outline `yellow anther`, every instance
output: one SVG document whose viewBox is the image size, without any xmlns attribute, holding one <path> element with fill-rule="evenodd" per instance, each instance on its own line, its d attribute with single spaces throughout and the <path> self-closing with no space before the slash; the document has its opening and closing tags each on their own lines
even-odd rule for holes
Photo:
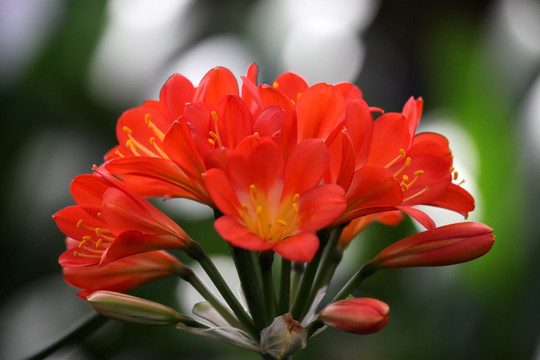
<svg viewBox="0 0 540 360">
<path fill-rule="evenodd" d="M 128 134 L 131 134 L 132 132 L 132 131 L 129 127 L 125 126 L 123 126 L 123 131 Z"/>
<path fill-rule="evenodd" d="M 81 227 L 83 223 L 83 219 L 82 219 L 78 220 L 78 221 L 76 225 L 76 229 L 77 228 Z"/>
<path fill-rule="evenodd" d="M 278 224 L 283 226 L 287 226 L 287 222 L 281 219 L 278 219 L 277 222 Z"/>
<path fill-rule="evenodd" d="M 399 155 L 388 163 L 388 164 L 385 165 L 385 168 L 389 168 L 393 165 L 400 160 L 404 159 L 406 155 L 405 151 L 402 147 L 399 151 Z M 409 157 L 408 159 L 410 159 Z"/>
<path fill-rule="evenodd" d="M 155 137 L 150 137 L 149 140 L 150 144 L 154 145 L 155 141 Z"/>
<path fill-rule="evenodd" d="M 83 247 L 86 242 L 86 240 L 82 240 L 79 244 L 78 247 L 81 248 Z"/>
<path fill-rule="evenodd" d="M 145 116 L 145 122 L 148 126 L 149 124 L 149 128 L 150 127 L 154 125 L 150 122 L 150 115 L 148 112 Z"/>
<path fill-rule="evenodd" d="M 423 175 L 424 173 L 424 171 L 422 170 L 418 170 L 413 173 L 417 176 Z"/>
<path fill-rule="evenodd" d="M 296 95 L 297 101 L 302 95 L 302 93 L 297 93 L 297 97 Z"/>
<path fill-rule="evenodd" d="M 216 111 L 212 111 L 211 114 L 212 117 L 215 122 L 217 122 L 219 119 Z"/>
<path fill-rule="evenodd" d="M 453 180 L 457 180 L 458 176 L 459 176 L 457 171 L 456 170 L 453 174 Z"/>
<path fill-rule="evenodd" d="M 82 238 L 83 243 L 84 242 L 93 240 L 92 239 L 92 237 L 88 235 L 84 236 Z"/>
<path fill-rule="evenodd" d="M 296 193 L 295 194 L 292 199 L 293 202 L 299 201 L 298 200 L 300 196 L 300 194 Z"/>
<path fill-rule="evenodd" d="M 278 88 L 279 84 L 277 82 L 273 82 L 272 86 L 275 88 Z"/>
<path fill-rule="evenodd" d="M 102 212 L 98 212 L 97 215 L 102 221 L 104 218 L 103 213 Z"/>
<path fill-rule="evenodd" d="M 410 166 L 410 165 L 412 161 L 411 157 L 407 157 L 405 161 L 405 166 Z"/>
<path fill-rule="evenodd" d="M 95 232 L 97 236 L 97 237 L 101 237 L 101 229 L 99 228 L 95 228 Z"/>
<path fill-rule="evenodd" d="M 256 214 L 259 215 L 262 213 L 263 209 L 261 205 L 258 205 L 255 210 Z"/>
<path fill-rule="evenodd" d="M 297 212 L 298 214 L 299 210 L 298 206 L 296 202 L 293 202 L 292 205 L 293 210 L 296 214 Z"/>
<path fill-rule="evenodd" d="M 249 208 L 247 204 L 245 203 L 243 203 L 241 204 L 242 208 L 247 209 Z"/>
<path fill-rule="evenodd" d="M 208 139 L 208 141 L 213 147 L 215 145 L 215 141 L 212 139 Z"/>
<path fill-rule="evenodd" d="M 250 190 L 251 192 L 255 192 L 256 190 L 256 188 L 254 184 L 251 184 L 250 186 Z"/>
<path fill-rule="evenodd" d="M 101 244 L 103 240 L 104 239 L 100 238 L 97 240 L 95 247 L 96 246 L 97 249 Z"/>
<path fill-rule="evenodd" d="M 406 154 L 404 149 L 402 148 L 399 150 L 401 158 L 405 158 Z"/>
<path fill-rule="evenodd" d="M 405 182 L 409 181 L 409 177 L 406 175 L 402 175 L 402 178 L 404 182 Z"/>
</svg>

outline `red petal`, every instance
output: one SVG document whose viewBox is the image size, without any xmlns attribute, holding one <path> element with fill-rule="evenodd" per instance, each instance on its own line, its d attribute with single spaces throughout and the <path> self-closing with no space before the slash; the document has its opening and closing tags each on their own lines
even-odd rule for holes
<svg viewBox="0 0 540 360">
<path fill-rule="evenodd" d="M 137 155 L 161 157 L 161 155 L 155 146 L 161 147 L 161 142 L 164 135 L 167 131 L 174 120 L 165 115 L 162 111 L 149 107 L 141 106 L 136 108 L 128 110 L 122 114 L 117 123 L 116 132 L 119 144 L 123 148 L 121 152 L 130 155 Z M 133 149 L 129 144 L 133 144 Z"/>
<path fill-rule="evenodd" d="M 329 225 L 341 215 L 346 208 L 345 195 L 343 190 L 340 186 L 332 184 L 328 184 L 315 187 L 305 193 L 299 198 L 298 202 L 300 221 L 299 227 L 303 232 L 316 231 Z"/>
<path fill-rule="evenodd" d="M 184 113 L 185 104 L 192 101 L 195 90 L 191 82 L 183 76 L 179 74 L 174 74 L 167 80 L 160 93 L 160 101 L 165 104 L 170 118 L 171 120 L 175 120 Z"/>
<path fill-rule="evenodd" d="M 339 83 L 334 85 L 342 94 L 346 102 L 355 100 L 360 99 L 362 99 L 363 96 L 361 90 L 356 86 L 349 82 L 342 82 L 344 83 Z"/>
<path fill-rule="evenodd" d="M 283 127 L 284 119 L 284 110 L 276 106 L 269 106 L 260 112 L 254 122 L 253 127 L 253 131 L 258 133 L 261 137 L 270 137 L 274 142 L 278 138 Z"/>
<path fill-rule="evenodd" d="M 225 96 L 216 106 L 216 112 L 218 117 L 217 124 L 218 130 L 214 132 L 219 135 L 222 146 L 233 149 L 246 137 L 253 134 L 252 121 L 251 114 L 247 106 L 241 98 L 237 96 Z"/>
<path fill-rule="evenodd" d="M 164 249 L 182 249 L 185 245 L 175 236 L 163 233 L 151 234 L 143 234 L 138 231 L 132 230 L 123 233 L 116 237 L 116 238 L 103 254 L 100 265 L 104 265 L 125 257 L 130 255 Z"/>
<path fill-rule="evenodd" d="M 304 90 L 308 88 L 308 84 L 303 78 L 296 74 L 291 72 L 287 72 L 278 76 L 275 80 L 273 86 L 275 88 L 282 93 L 291 100 L 296 101 L 298 97 Z"/>
<path fill-rule="evenodd" d="M 95 208 L 95 212 L 91 213 L 87 212 L 80 206 L 69 206 L 59 211 L 53 215 L 53 218 L 60 230 L 67 236 L 80 241 L 84 235 L 96 235 L 94 231 L 77 225 L 81 219 L 85 225 L 94 228 L 107 228 L 107 226 L 97 215 L 99 208 Z"/>
<path fill-rule="evenodd" d="M 113 159 L 105 165 L 106 169 L 115 175 L 122 179 L 122 183 L 132 191 L 142 196 L 149 197 L 183 197 L 206 203 L 210 200 L 205 192 L 200 174 L 199 173 L 200 184 L 196 183 L 197 178 L 189 178 L 173 161 L 159 158 L 143 157 L 128 157 L 124 158 Z"/>
<path fill-rule="evenodd" d="M 84 174 L 75 177 L 70 186 L 71 193 L 73 198 L 77 204 L 84 205 L 87 207 L 91 207 L 100 208 L 102 203 L 103 193 L 111 186 L 110 182 L 100 176 Z"/>
<path fill-rule="evenodd" d="M 279 254 L 285 259 L 296 262 L 310 262 L 313 258 L 319 247 L 319 239 L 314 233 L 302 233 L 291 236 L 275 244 L 273 250 Z"/>
<path fill-rule="evenodd" d="M 313 86 L 304 91 L 301 97 L 298 99 L 296 108 L 297 112 L 298 130 L 298 140 L 313 138 L 320 138 L 325 140 L 336 127 L 344 110 L 344 102 L 343 97 L 339 91 L 333 86 L 321 83 Z"/>
<path fill-rule="evenodd" d="M 86 295 L 98 290 L 108 290 L 120 292 L 124 292 L 136 286 L 163 277 L 173 275 L 180 264 L 176 258 L 164 252 L 150 252 L 129 256 L 103 266 L 96 266 L 81 268 L 64 267 L 63 274 L 66 282 L 73 286 L 85 290 L 78 295 L 84 298 L 85 293 Z"/>
<path fill-rule="evenodd" d="M 258 191 L 267 192 L 272 188 L 280 186 L 283 178 L 284 162 L 281 152 L 276 144 L 267 138 L 261 138 L 257 136 L 251 136 L 242 141 L 238 147 L 232 153 L 229 160 L 229 178 L 234 189 L 249 192 L 251 184 L 255 185 Z"/>
<path fill-rule="evenodd" d="M 399 113 L 386 113 L 375 120 L 373 127 L 373 134 L 370 151 L 366 165 L 374 165 L 385 166 L 396 158 L 400 156 L 400 150 L 408 151 L 410 143 L 410 136 L 407 122 L 404 116 Z"/>
<path fill-rule="evenodd" d="M 143 234 L 158 234 L 160 233 L 173 235 L 180 244 L 189 239 L 186 233 L 173 221 L 147 201 L 134 195 L 131 195 L 115 187 L 109 189 L 104 193 L 103 204 L 103 214 L 106 222 L 113 233 L 117 236 L 127 231 L 138 231 Z"/>
<path fill-rule="evenodd" d="M 323 142 L 319 139 L 309 139 L 301 142 L 293 148 L 289 156 L 286 161 L 284 180 L 285 187 L 283 191 L 284 197 L 295 193 L 302 194 L 309 189 L 315 186 L 319 183 L 327 169 L 329 158 L 328 151 Z"/>
<path fill-rule="evenodd" d="M 201 81 L 195 92 L 193 101 L 199 101 L 204 102 L 212 106 L 216 105 L 221 98 L 226 95 L 238 95 L 238 85 L 235 76 L 227 69 L 223 67 L 216 67 L 208 72 Z"/>
<path fill-rule="evenodd" d="M 421 117 L 423 108 L 423 99 L 419 98 L 415 100 L 414 97 L 410 97 L 404 106 L 402 112 L 405 117 L 406 117 L 409 124 L 409 128 L 410 132 L 412 138 L 416 132 L 417 127 Z"/>
<path fill-rule="evenodd" d="M 220 169 L 211 169 L 204 175 L 205 183 L 210 195 L 216 206 L 223 214 L 230 215 L 238 215 L 238 210 L 241 206 L 235 193 L 230 184 L 226 173 Z"/>
<path fill-rule="evenodd" d="M 356 171 L 350 187 L 347 192 L 347 202 L 348 206 L 346 218 L 348 220 L 367 214 L 363 210 L 371 208 L 384 208 L 388 211 L 388 207 L 393 207 L 400 204 L 402 200 L 403 193 L 399 185 L 395 180 L 391 171 L 387 169 L 378 167 L 365 167 Z"/>
<path fill-rule="evenodd" d="M 424 212 L 418 209 L 413 208 L 409 206 L 397 206 L 396 208 L 404 213 L 408 215 L 417 221 L 428 230 L 433 230 L 437 227 L 436 226 L 435 222 Z"/>
<path fill-rule="evenodd" d="M 226 215 L 219 218 L 215 221 L 215 227 L 217 232 L 226 240 L 234 246 L 248 250 L 259 251 L 263 251 L 271 249 L 273 247 L 273 243 L 267 241 L 261 238 L 250 231 L 235 217 Z"/>
<path fill-rule="evenodd" d="M 343 189 L 348 189 L 354 175 L 356 158 L 354 152 L 353 144 L 348 132 L 344 129 L 336 131 L 335 135 L 331 135 L 327 141 L 326 144 L 328 148 L 330 157 L 328 170 L 324 178 L 324 183 L 332 183 L 340 185 Z"/>
<path fill-rule="evenodd" d="M 165 151 L 172 161 L 174 161 L 187 176 L 194 178 L 198 178 L 205 170 L 203 159 L 195 145 L 194 140 L 186 122 L 184 119 L 180 119 L 173 124 L 164 138 L 163 145 Z M 208 140 L 204 142 L 208 145 Z"/>
<path fill-rule="evenodd" d="M 451 210 L 457 212 L 461 214 L 465 217 L 467 217 L 469 212 L 473 211 L 475 207 L 474 198 L 464 189 L 457 185 L 452 183 L 449 186 L 444 193 L 440 195 L 437 199 L 426 204 Z"/>
<path fill-rule="evenodd" d="M 358 100 L 347 104 L 346 111 L 345 125 L 349 133 L 355 150 L 356 162 L 356 167 L 358 168 L 362 166 L 366 163 L 369 153 L 372 140 L 374 123 L 369 106 L 362 100 Z"/>
</svg>

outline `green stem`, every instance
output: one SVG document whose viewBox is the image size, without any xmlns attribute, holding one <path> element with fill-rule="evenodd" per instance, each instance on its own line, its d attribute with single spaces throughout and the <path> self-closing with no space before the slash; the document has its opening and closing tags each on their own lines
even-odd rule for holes
<svg viewBox="0 0 540 360">
<path fill-rule="evenodd" d="M 252 254 L 246 250 L 232 246 L 230 247 L 232 255 L 239 277 L 246 301 L 258 333 L 265 327 L 265 316 L 263 307 L 261 305 L 263 301 L 260 285 Z"/>
<path fill-rule="evenodd" d="M 306 305 L 298 318 L 303 318 L 313 302 L 319 290 L 324 286 L 328 284 L 336 268 L 336 250 L 343 227 L 338 227 L 331 230 L 329 240 L 324 250 L 318 271 L 312 285 L 311 290 L 305 301 Z"/>
<path fill-rule="evenodd" d="M 260 253 L 258 258 L 261 271 L 263 296 L 264 300 L 265 316 L 265 322 L 267 326 L 273 321 L 276 316 L 277 306 L 277 300 L 276 302 L 274 283 L 272 271 L 272 267 L 274 259 L 274 255 L 273 251 L 266 251 Z"/>
<path fill-rule="evenodd" d="M 289 307 L 291 291 L 291 261 L 284 258 L 282 258 L 281 265 L 280 290 L 279 296 L 278 311 L 279 314 L 284 314 L 289 311 Z"/>
<path fill-rule="evenodd" d="M 191 269 L 183 265 L 178 271 L 179 276 L 195 288 L 203 298 L 207 300 L 222 317 L 231 325 L 237 327 L 243 327 L 242 325 L 230 310 L 214 296 L 214 294 L 208 289 Z"/>
<path fill-rule="evenodd" d="M 292 264 L 292 270 L 291 281 L 290 292 L 289 305 L 288 309 L 289 309 L 293 306 L 292 302 L 294 298 L 295 299 L 299 289 L 300 283 L 303 273 L 305 269 L 305 264 L 303 263 L 296 262 Z"/>
<path fill-rule="evenodd" d="M 377 265 L 373 262 L 369 261 L 362 266 L 344 286 L 334 298 L 331 302 L 332 303 L 336 301 L 344 299 L 351 295 L 354 290 L 359 287 L 362 281 L 368 277 L 374 274 L 378 269 Z"/>
<path fill-rule="evenodd" d="M 80 342 L 104 324 L 109 318 L 93 312 L 88 314 L 83 318 L 58 336 L 53 342 L 43 349 L 26 359 L 27 360 L 37 360 L 44 359 L 65 345 L 70 344 L 75 344 Z"/>
<path fill-rule="evenodd" d="M 189 249 L 185 251 L 189 256 L 198 262 L 207 274 L 238 319 L 244 326 L 248 332 L 258 338 L 258 333 L 255 328 L 253 321 L 231 290 L 214 264 L 199 244 L 195 245 L 191 245 Z"/>
<path fill-rule="evenodd" d="M 328 239 L 326 238 L 322 238 L 319 235 L 321 244 L 317 252 L 312 260 L 306 265 L 301 281 L 299 289 L 297 293 L 291 310 L 291 314 L 294 320 L 301 322 L 302 318 L 301 317 L 304 312 L 304 309 L 307 305 L 306 301 L 311 291 L 311 287 L 318 268 L 319 262 L 320 262 L 324 247 Z"/>
</svg>

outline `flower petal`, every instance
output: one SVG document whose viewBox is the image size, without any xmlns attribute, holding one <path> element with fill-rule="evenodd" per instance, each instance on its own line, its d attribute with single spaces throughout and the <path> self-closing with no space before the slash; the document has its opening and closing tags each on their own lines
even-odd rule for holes
<svg viewBox="0 0 540 360">
<path fill-rule="evenodd" d="M 344 110 L 344 102 L 343 97 L 337 89 L 330 85 L 321 83 L 313 86 L 304 91 L 298 100 L 296 105 L 298 125 L 298 141 L 311 138 L 320 138 L 325 140 L 336 127 Z"/>
<path fill-rule="evenodd" d="M 175 120 L 184 113 L 185 104 L 192 101 L 195 90 L 193 84 L 185 77 L 179 74 L 173 74 L 166 82 L 162 88 L 160 94 L 160 102 L 164 103 L 171 120 Z"/>
<path fill-rule="evenodd" d="M 273 250 L 279 254 L 285 259 L 297 262 L 310 262 L 313 258 L 319 247 L 319 238 L 313 233 L 303 233 L 291 236 L 275 244 Z"/>
<path fill-rule="evenodd" d="M 315 187 L 303 194 L 298 200 L 299 214 L 301 218 L 300 228 L 304 231 L 315 231 L 323 228 L 330 224 L 342 214 L 346 207 L 344 190 L 340 186 L 332 184 L 328 184 Z"/>
<path fill-rule="evenodd" d="M 248 230 L 244 225 L 239 222 L 238 218 L 226 215 L 219 218 L 215 221 L 215 227 L 217 232 L 226 240 L 234 246 L 248 250 L 259 251 L 263 251 L 271 249 L 273 247 L 273 243 L 265 240 Z"/>
</svg>

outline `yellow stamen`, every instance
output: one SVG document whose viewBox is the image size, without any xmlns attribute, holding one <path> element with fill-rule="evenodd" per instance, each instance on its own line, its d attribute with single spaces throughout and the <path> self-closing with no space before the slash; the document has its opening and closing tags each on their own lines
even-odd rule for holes
<svg viewBox="0 0 540 360">
<path fill-rule="evenodd" d="M 287 222 L 281 219 L 279 219 L 278 218 L 277 223 L 283 226 L 287 226 Z"/>
<path fill-rule="evenodd" d="M 277 82 L 273 82 L 272 86 L 275 88 L 278 88 L 279 84 Z"/>
<path fill-rule="evenodd" d="M 404 149 L 402 147 L 399 151 L 400 155 L 395 158 L 389 162 L 389 163 L 385 165 L 385 168 L 388 168 L 395 164 L 397 162 L 403 159 L 405 159 L 406 154 Z"/>
<path fill-rule="evenodd" d="M 404 199 L 403 202 L 406 202 L 416 197 L 429 190 L 429 187 L 427 186 L 426 185 L 423 189 L 413 195 L 410 196 Z"/>
<path fill-rule="evenodd" d="M 161 142 L 163 140 L 165 135 L 164 134 L 153 122 L 151 122 L 150 118 L 150 114 L 147 113 L 145 116 L 145 122 L 147 125 L 154 133 L 158 138 Z"/>
</svg>

